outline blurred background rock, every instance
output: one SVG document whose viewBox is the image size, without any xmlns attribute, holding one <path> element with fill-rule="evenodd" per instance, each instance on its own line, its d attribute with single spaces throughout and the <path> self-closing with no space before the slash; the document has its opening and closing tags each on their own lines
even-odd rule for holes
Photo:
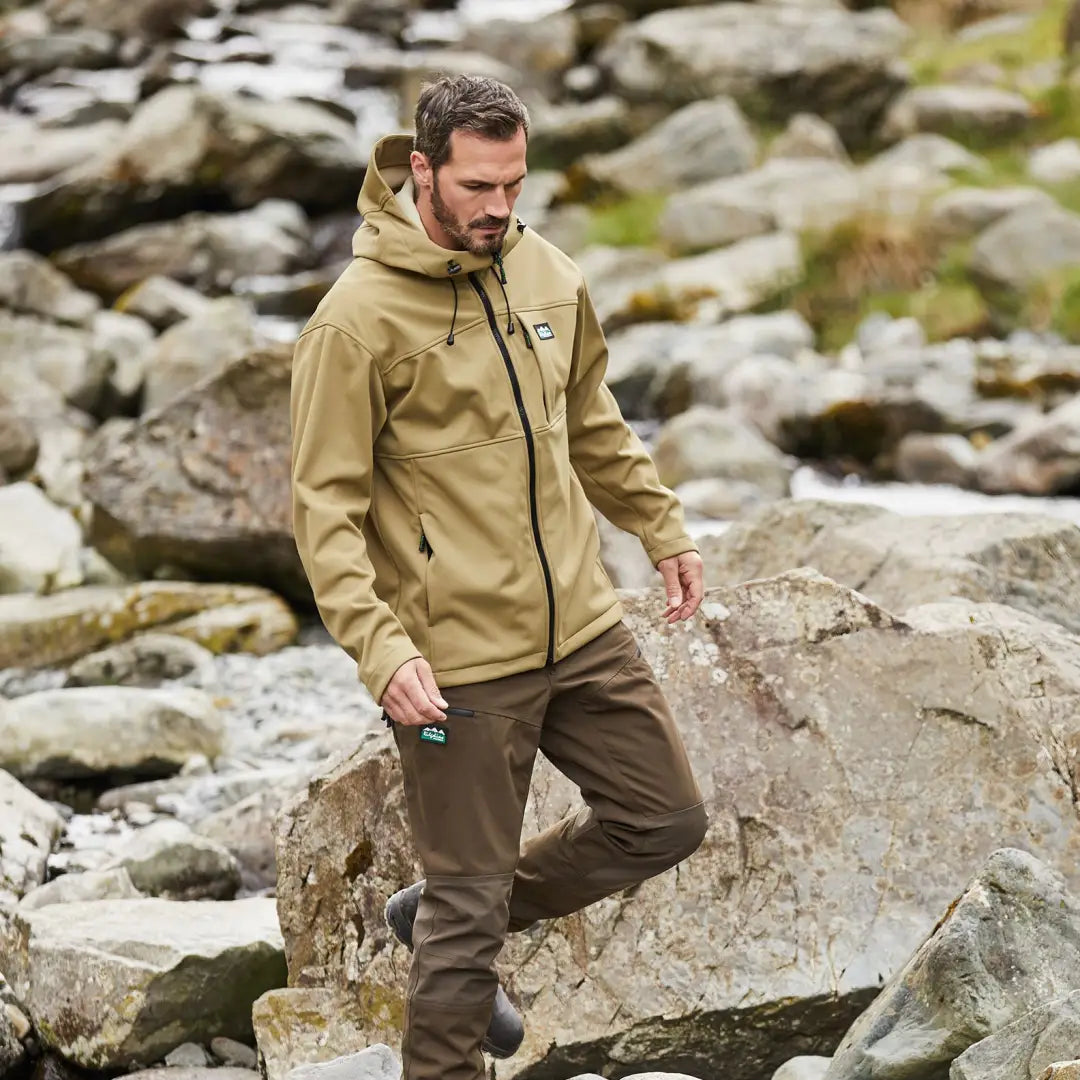
<svg viewBox="0 0 1080 1080">
<path fill-rule="evenodd" d="M 582 265 L 610 340 L 608 382 L 700 536 L 715 604 L 689 628 L 653 626 L 645 594 L 626 593 L 629 618 L 671 694 L 718 822 L 695 868 L 512 951 L 508 986 L 533 1011 L 537 1040 L 497 1074 L 537 1078 L 580 1067 L 613 1076 L 660 1064 L 738 1080 L 765 1080 L 790 1057 L 816 1078 L 844 1032 L 998 846 L 1026 847 L 1076 884 L 1080 544 L 1080 4 L 1059 0 L 744 0 L 326 0 L 0 0 L 0 771 L 0 1016 L 0 1070 L 116 1071 L 141 1066 L 251 1070 L 254 1040 L 273 1080 L 299 1062 L 394 1038 L 403 962 L 377 921 L 377 898 L 416 873 L 377 710 L 317 621 L 290 532 L 288 396 L 292 341 L 347 261 L 368 150 L 382 133 L 408 129 L 419 84 L 436 72 L 485 72 L 511 83 L 531 107 L 530 173 L 518 213 Z M 657 584 L 637 541 L 599 519 L 610 576 L 627 591 Z M 560 814 L 570 795 L 545 771 L 528 828 Z M 938 1040 L 959 1052 L 1015 1020 L 1014 1012 Z M 850 1045 L 829 1080 L 863 1076 Z M 829 744 L 817 758 L 799 740 Z"/>
</svg>

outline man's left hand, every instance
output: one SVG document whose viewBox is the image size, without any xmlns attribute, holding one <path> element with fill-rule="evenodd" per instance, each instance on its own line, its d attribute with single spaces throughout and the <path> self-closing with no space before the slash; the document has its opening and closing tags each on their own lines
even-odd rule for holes
<svg viewBox="0 0 1080 1080">
<path fill-rule="evenodd" d="M 690 618 L 699 607 L 703 594 L 703 560 L 697 551 L 689 551 L 658 561 L 657 568 L 664 578 L 668 604 L 661 617 L 666 618 L 669 624 Z"/>
</svg>

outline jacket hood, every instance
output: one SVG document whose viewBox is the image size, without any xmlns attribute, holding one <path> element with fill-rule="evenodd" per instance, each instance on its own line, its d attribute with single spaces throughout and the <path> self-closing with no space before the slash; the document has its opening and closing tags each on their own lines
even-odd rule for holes
<svg viewBox="0 0 1080 1080">
<path fill-rule="evenodd" d="M 357 205 L 365 220 L 353 235 L 353 255 L 430 277 L 447 278 L 489 268 L 492 264 L 492 256 L 447 249 L 435 244 L 425 231 L 407 218 L 395 197 L 411 171 L 409 161 L 414 142 L 411 135 L 391 135 L 383 138 L 373 148 Z M 500 255 L 505 259 L 521 238 L 524 226 L 513 213 Z"/>
</svg>

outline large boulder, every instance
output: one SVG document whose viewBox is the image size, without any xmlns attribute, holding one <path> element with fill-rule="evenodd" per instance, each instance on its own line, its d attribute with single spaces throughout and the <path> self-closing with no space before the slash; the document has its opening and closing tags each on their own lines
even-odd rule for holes
<svg viewBox="0 0 1080 1080">
<path fill-rule="evenodd" d="M 1033 1076 L 1043 1076 L 1043 1070 L 1075 1053 L 1080 1045 L 1080 989 L 1041 1005 L 972 1045 L 953 1061 L 950 1072 L 950 1080 L 1029 1080 Z"/>
<path fill-rule="evenodd" d="M 318 105 L 297 100 L 263 101 L 250 97 L 210 93 L 189 85 L 165 88 L 140 106 L 121 134 L 104 151 L 63 173 L 57 180 L 21 205 L 22 226 L 27 247 L 49 251 L 68 244 L 97 239 L 145 221 L 166 218 L 224 200 L 236 207 L 250 207 L 272 198 L 295 201 L 310 209 L 333 209 L 352 202 L 363 166 L 354 126 Z"/>
<path fill-rule="evenodd" d="M 101 305 L 98 298 L 77 288 L 67 276 L 59 271 L 48 261 L 29 251 L 0 252 L 0 306 L 22 313 L 34 315 L 57 322 L 78 325 L 90 325 Z"/>
<path fill-rule="evenodd" d="M 164 776 L 177 771 L 196 753 L 214 758 L 223 750 L 223 725 L 210 696 L 189 687 L 154 690 L 123 687 L 88 687 L 34 692 L 8 701 L 0 701 L 0 766 L 19 777 L 112 780 L 123 778 Z"/>
<path fill-rule="evenodd" d="M 829 1053 L 842 1030 L 910 956 L 965 880 L 997 847 L 1027 844 L 1074 882 L 1080 881 L 1073 770 L 1079 738 L 1080 642 L 1052 625 L 997 605 L 938 604 L 897 617 L 849 589 L 807 571 L 709 591 L 694 621 L 669 626 L 656 623 L 656 592 L 623 593 L 626 618 L 668 696 L 706 799 L 712 824 L 702 849 L 678 868 L 577 914 L 511 937 L 500 964 L 510 995 L 528 1014 L 526 1041 L 516 1057 L 497 1067 L 499 1077 L 629 1072 L 638 1063 L 730 1080 L 758 1080 L 794 1056 Z M 334 1057 L 367 1042 L 397 1039 L 409 958 L 381 921 L 386 895 L 420 874 L 407 829 L 399 759 L 388 735 L 382 732 L 333 766 L 286 809 L 280 824 L 278 902 L 294 990 L 275 995 L 276 1030 L 309 1028 L 320 1058 Z M 573 786 L 540 761 L 524 821 L 529 836 L 579 805 Z M 313 1014 L 310 986 L 353 998 L 350 1044 L 334 1043 L 335 1015 Z M 271 1076 L 296 1062 L 266 1060 Z"/>
<path fill-rule="evenodd" d="M 251 1007 L 254 1000 L 286 979 L 281 937 L 272 900 L 257 898 L 225 902 L 191 902 L 139 899 L 77 902 L 18 912 L 14 918 L 15 946 L 7 960 L 12 986 L 26 1005 L 43 1046 L 82 1068 L 117 1071 L 152 1064 L 186 1041 L 205 1043 L 219 1034 L 247 1042 L 252 1038 Z"/>
<path fill-rule="evenodd" d="M 91 26 L 117 34 L 125 38 L 134 37 L 150 40 L 180 36 L 186 22 L 197 15 L 208 13 L 212 6 L 207 0 L 128 0 L 120 6 L 108 0 L 46 0 L 44 10 L 53 22 L 62 26 Z"/>
<path fill-rule="evenodd" d="M 1080 528 L 1057 517 L 1010 513 L 957 516 L 904 516 L 872 506 L 799 500 L 777 503 L 720 536 L 702 539 L 702 554 L 706 564 L 706 580 L 728 584 L 774 575 L 806 565 L 861 592 L 894 612 L 953 597 L 1008 605 L 1080 633 Z"/>
<path fill-rule="evenodd" d="M 76 245 L 56 253 L 52 258 L 57 266 L 83 287 L 112 300 L 154 275 L 162 275 L 193 286 L 204 293 L 226 292 L 243 276 L 284 274 L 300 268 L 307 257 L 307 219 L 297 205 L 277 200 L 270 200 L 248 211 L 229 214 L 192 213 L 174 221 L 137 226 L 99 241 Z"/>
<path fill-rule="evenodd" d="M 54 808 L 22 785 L 8 772 L 0 770 L 0 921 L 24 895 L 42 884 L 45 879 L 48 858 L 63 829 L 63 819 Z"/>
<path fill-rule="evenodd" d="M 970 272 L 991 297 L 1015 298 L 1057 271 L 1080 265 L 1080 216 L 1055 205 L 1036 204 L 1023 207 L 1000 219 L 979 236 L 972 251 L 969 264 Z"/>
<path fill-rule="evenodd" d="M 865 142 L 880 114 L 907 80 L 895 64 L 909 34 L 893 12 L 878 10 L 853 14 L 837 8 L 714 3 L 688 9 L 659 12 L 620 29 L 599 53 L 599 61 L 620 94 L 635 101 L 663 100 L 680 105 L 704 96 L 731 95 L 757 115 L 779 120 L 799 112 L 812 111 L 831 121 L 848 140 Z"/>
<path fill-rule="evenodd" d="M 1033 107 L 1023 95 L 994 87 L 962 84 L 914 87 L 902 94 L 889 109 L 883 127 L 883 137 L 891 141 L 900 139 L 916 133 L 933 132 L 956 138 L 962 142 L 984 142 L 1014 137 L 1024 131 L 1034 116 Z"/>
<path fill-rule="evenodd" d="M 660 225 L 662 236 L 677 250 L 702 250 L 779 229 L 800 231 L 811 227 L 826 231 L 856 217 L 862 208 L 862 193 L 857 172 L 843 162 L 817 158 L 790 159 L 778 158 L 751 172 L 699 185 L 674 194 L 665 206 Z"/>
<path fill-rule="evenodd" d="M 252 586 L 201 584 L 177 581 L 173 582 L 145 582 L 130 586 L 87 586 L 45 596 L 27 595 L 0 596 L 0 667 L 42 667 L 70 661 L 108 645 L 122 642 L 141 630 L 166 627 L 173 633 L 180 622 L 205 610 L 248 603 L 269 594 Z"/>
<path fill-rule="evenodd" d="M 671 190 L 742 172 L 755 164 L 757 152 L 756 140 L 741 110 L 731 98 L 724 96 L 712 100 L 698 101 L 679 109 L 645 134 L 622 148 L 606 153 L 587 156 L 580 162 L 580 170 L 587 179 L 600 187 L 626 192 Z"/>
<path fill-rule="evenodd" d="M 196 577 L 261 583 L 299 600 L 310 595 L 292 536 L 289 496 L 289 395 L 292 349 L 281 345 L 250 356 L 229 366 L 222 374 L 210 375 L 183 395 L 130 426 L 102 428 L 87 454 L 85 489 L 95 508 L 91 536 L 96 547 L 117 566 L 149 578 L 158 567 L 175 566 Z"/>
<path fill-rule="evenodd" d="M 1050 998 L 1064 996 L 1075 987 L 1080 960 L 1080 906 L 1061 875 L 1024 850 L 996 851 L 944 913 L 940 921 L 903 968 L 891 978 L 873 1004 L 846 1035 L 825 1075 L 825 1080 L 862 1080 L 870 1076 L 943 1077 L 948 1064 L 974 1043 L 1017 1020 Z M 1025 1062 L 1021 1070 L 1002 1068 L 992 1074 L 996 1080 L 1036 1077 L 1035 1061 Z M 985 1074 L 952 1070 L 953 1080 Z"/>
<path fill-rule="evenodd" d="M 69 169 L 84 164 L 87 159 L 106 154 L 114 145 L 124 127 L 119 121 L 109 119 L 73 128 L 49 128 L 21 118 L 15 121 L 5 121 L 2 131 L 5 147 L 4 159 L 0 163 L 0 184 L 34 184 L 52 179 Z"/>
<path fill-rule="evenodd" d="M 1080 398 L 1074 397 L 1049 413 L 1035 417 L 986 448 L 977 467 L 978 484 L 985 491 L 994 493 L 1015 492 L 1031 495 L 1043 495 L 1074 491 L 1080 478 L 1080 456 L 1077 449 L 1077 436 L 1080 431 Z"/>
<path fill-rule="evenodd" d="M 36 485 L 24 482 L 0 486 L 0 593 L 51 592 L 83 584 L 81 560 L 82 529 L 69 512 L 54 505 Z"/>
</svg>

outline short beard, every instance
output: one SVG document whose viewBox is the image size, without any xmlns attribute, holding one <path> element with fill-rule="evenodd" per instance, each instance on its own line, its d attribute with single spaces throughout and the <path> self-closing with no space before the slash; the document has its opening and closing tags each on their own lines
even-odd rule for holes
<svg viewBox="0 0 1080 1080">
<path fill-rule="evenodd" d="M 443 230 L 465 250 L 472 254 L 482 256 L 493 256 L 501 251 L 509 223 L 508 221 L 486 217 L 473 222 L 468 226 L 463 225 L 453 214 L 440 195 L 436 171 L 433 175 L 431 198 L 433 216 Z M 475 236 L 470 229 L 490 226 L 501 226 L 501 232 L 488 236 Z"/>
</svg>

